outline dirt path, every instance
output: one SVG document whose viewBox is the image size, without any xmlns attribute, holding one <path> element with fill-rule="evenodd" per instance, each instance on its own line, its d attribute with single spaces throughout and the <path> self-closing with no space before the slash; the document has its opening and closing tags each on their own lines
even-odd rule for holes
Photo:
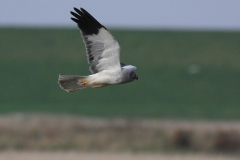
<svg viewBox="0 0 240 160">
<path fill-rule="evenodd" d="M 218 155 L 216 156 L 212 155 L 194 154 L 177 155 L 179 154 L 168 155 L 164 154 L 142 154 L 120 153 L 101 153 L 73 152 L 27 152 L 7 151 L 3 151 L 5 152 L 0 152 L 0 160 L 239 160 L 239 158 L 230 157 Z"/>
<path fill-rule="evenodd" d="M 15 114 L 0 115 L 0 150 L 31 150 L 40 151 L 67 150 L 90 151 L 107 151 L 111 152 L 126 151 L 161 151 L 167 148 L 169 151 L 178 151 L 183 148 L 187 150 L 195 149 L 199 153 L 207 152 L 209 153 L 218 151 L 220 153 L 224 153 L 226 151 L 230 151 L 236 153 L 240 153 L 240 121 L 226 121 L 188 121 L 132 119 L 103 119 L 65 115 L 35 114 L 23 114 L 19 113 Z"/>
</svg>

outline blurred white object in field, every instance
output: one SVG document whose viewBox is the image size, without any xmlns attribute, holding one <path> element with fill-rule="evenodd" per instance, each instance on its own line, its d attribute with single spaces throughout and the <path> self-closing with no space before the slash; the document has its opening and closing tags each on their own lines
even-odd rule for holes
<svg viewBox="0 0 240 160">
<path fill-rule="evenodd" d="M 194 64 L 190 65 L 187 69 L 187 72 L 190 74 L 198 74 L 201 70 L 201 69 L 200 65 L 196 64 Z"/>
</svg>

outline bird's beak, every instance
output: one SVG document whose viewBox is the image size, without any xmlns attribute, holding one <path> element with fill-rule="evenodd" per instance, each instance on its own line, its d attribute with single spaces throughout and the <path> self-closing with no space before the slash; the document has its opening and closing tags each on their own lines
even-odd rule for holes
<svg viewBox="0 0 240 160">
<path fill-rule="evenodd" d="M 138 80 L 138 76 L 137 76 L 134 78 Z"/>
</svg>

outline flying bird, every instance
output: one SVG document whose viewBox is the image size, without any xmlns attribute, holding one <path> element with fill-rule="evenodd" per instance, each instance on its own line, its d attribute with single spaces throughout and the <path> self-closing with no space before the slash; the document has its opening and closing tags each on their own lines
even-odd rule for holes
<svg viewBox="0 0 240 160">
<path fill-rule="evenodd" d="M 92 64 L 89 68 L 93 75 L 86 76 L 70 75 L 66 75 L 60 74 L 59 77 L 58 82 L 61 88 L 67 92 L 71 92 L 75 91 L 89 87 L 96 88 L 103 87 L 111 85 L 120 84 L 131 82 L 137 79 L 138 81 L 138 75 L 133 71 L 137 69 L 135 66 L 125 64 L 120 62 L 120 47 L 118 42 L 105 27 L 101 24 L 90 14 L 86 10 L 82 8 L 78 9 L 74 8 L 75 12 L 69 12 L 75 17 L 70 19 L 76 22 L 82 36 L 85 46 L 87 54 L 88 63 Z"/>
</svg>

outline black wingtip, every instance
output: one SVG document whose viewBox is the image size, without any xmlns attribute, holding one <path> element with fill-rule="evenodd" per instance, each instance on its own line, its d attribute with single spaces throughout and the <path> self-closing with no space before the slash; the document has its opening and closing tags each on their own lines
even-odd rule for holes
<svg viewBox="0 0 240 160">
<path fill-rule="evenodd" d="M 72 16 L 74 12 L 70 11 L 70 14 L 72 14 Z"/>
<path fill-rule="evenodd" d="M 78 20 L 72 17 L 71 18 L 74 22 L 78 23 Z"/>
<path fill-rule="evenodd" d="M 76 12 L 81 15 L 82 13 L 82 11 L 81 11 L 77 8 L 74 7 L 75 12 Z"/>
<path fill-rule="evenodd" d="M 74 16 L 70 18 L 74 21 L 74 22 L 78 24 L 78 26 L 82 31 L 84 34 L 89 35 L 96 34 L 94 35 L 98 34 L 100 28 L 102 28 L 102 27 L 106 29 L 106 28 L 99 23 L 95 18 L 84 9 L 82 8 L 80 8 L 80 10 L 75 7 L 73 8 L 75 12 L 71 11 L 69 12 Z"/>
<path fill-rule="evenodd" d="M 76 10 L 80 10 L 78 8 L 74 7 L 73 9 L 76 11 Z"/>
<path fill-rule="evenodd" d="M 87 12 L 84 8 L 80 8 L 82 12 Z"/>
</svg>

